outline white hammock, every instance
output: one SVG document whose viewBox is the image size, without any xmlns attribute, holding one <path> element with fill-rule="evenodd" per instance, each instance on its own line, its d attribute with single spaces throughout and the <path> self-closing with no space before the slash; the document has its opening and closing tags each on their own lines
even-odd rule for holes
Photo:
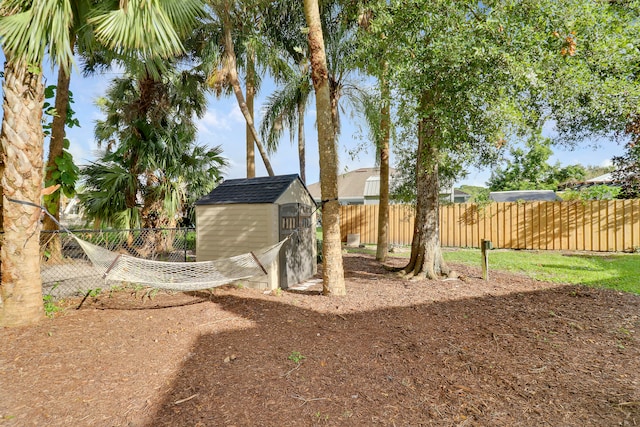
<svg viewBox="0 0 640 427">
<path fill-rule="evenodd" d="M 142 259 L 125 254 L 119 254 L 81 239 L 70 233 L 83 249 L 94 266 L 100 273 L 106 281 L 113 281 L 135 283 L 168 290 L 189 291 L 208 289 L 230 283 L 238 280 L 267 274 L 267 269 L 278 256 L 280 249 L 287 239 L 283 240 L 275 245 L 256 251 L 218 260 L 197 262 L 167 262 Z"/>
<path fill-rule="evenodd" d="M 100 272 L 106 281 L 113 281 L 135 283 L 168 290 L 189 291 L 207 289 L 226 284 L 242 279 L 268 274 L 266 269 L 277 259 L 280 249 L 291 235 L 274 245 L 260 250 L 239 255 L 230 258 L 199 262 L 168 262 L 147 260 L 124 254 L 118 254 L 81 239 L 61 225 L 43 206 L 27 201 L 7 198 L 10 202 L 31 206 L 40 209 L 76 240 L 83 249 L 96 269 Z"/>
</svg>

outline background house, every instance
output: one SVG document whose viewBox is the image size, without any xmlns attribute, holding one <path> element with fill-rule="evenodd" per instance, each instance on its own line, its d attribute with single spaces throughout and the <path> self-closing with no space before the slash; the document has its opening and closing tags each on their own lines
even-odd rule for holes
<svg viewBox="0 0 640 427">
<path fill-rule="evenodd" d="M 380 184 L 380 168 L 360 168 L 338 176 L 338 197 L 341 205 L 372 205 L 379 204 Z M 451 187 L 446 187 L 441 190 L 442 200 L 454 203 L 465 203 L 470 197 L 470 195 L 459 190 L 455 190 Z M 308 185 L 308 189 L 317 205 L 321 202 L 321 192 L 320 183 L 319 182 Z M 393 187 L 393 175 L 395 170 L 391 169 L 390 186 Z"/>
<path fill-rule="evenodd" d="M 380 168 L 360 168 L 338 176 L 338 194 L 340 204 L 345 205 L 379 204 L 380 175 Z M 320 182 L 308 185 L 308 190 L 317 204 L 321 203 L 321 193 Z M 393 174 L 393 168 L 390 173 Z"/>
<path fill-rule="evenodd" d="M 451 186 L 442 188 L 441 187 L 440 194 L 441 203 L 467 203 L 471 196 L 471 195 L 458 189 L 456 189 Z"/>
<path fill-rule="evenodd" d="M 61 196 L 60 216 L 60 224 L 67 228 L 79 228 L 85 226 L 87 223 L 83 209 L 78 198 L 76 197 L 69 198 L 63 195 Z"/>
</svg>

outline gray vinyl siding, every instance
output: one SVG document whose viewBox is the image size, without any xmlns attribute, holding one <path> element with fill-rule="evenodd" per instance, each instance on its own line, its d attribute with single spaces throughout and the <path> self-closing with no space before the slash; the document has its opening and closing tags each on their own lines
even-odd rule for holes
<svg viewBox="0 0 640 427">
<path fill-rule="evenodd" d="M 233 204 L 231 205 L 210 205 L 196 206 L 197 229 L 196 252 L 198 261 L 211 260 L 228 257 L 257 250 L 278 243 L 278 206 L 271 204 Z"/>
<path fill-rule="evenodd" d="M 313 199 L 308 192 L 301 184 L 297 181 L 292 183 L 282 195 L 278 198 L 277 203 L 280 204 L 297 203 L 301 203 L 311 205 L 316 205 Z"/>
</svg>

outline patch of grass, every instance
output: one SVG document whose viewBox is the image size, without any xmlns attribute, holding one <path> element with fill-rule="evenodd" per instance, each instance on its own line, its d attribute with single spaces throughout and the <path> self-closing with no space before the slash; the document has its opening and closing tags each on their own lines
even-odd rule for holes
<svg viewBox="0 0 640 427">
<path fill-rule="evenodd" d="M 500 270 L 524 274 L 535 279 L 556 283 L 579 284 L 613 289 L 633 293 L 640 294 L 640 280 L 637 273 L 640 262 L 640 254 L 598 253 L 589 254 L 581 253 L 565 253 L 550 251 L 533 251 L 495 250 L 489 252 L 489 270 Z M 445 261 L 481 267 L 481 253 L 479 249 L 461 249 L 457 250 L 444 250 Z"/>
<path fill-rule="evenodd" d="M 290 360 L 297 364 L 301 363 L 304 358 L 305 360 L 305 356 L 304 356 L 298 351 L 292 351 L 288 358 Z"/>
<path fill-rule="evenodd" d="M 92 289 L 88 290 L 88 296 L 94 298 L 101 294 L 102 290 L 101 288 L 95 288 L 97 289 Z"/>
<path fill-rule="evenodd" d="M 43 305 L 46 316 L 50 318 L 54 316 L 55 313 L 63 310 L 63 308 L 57 304 L 53 295 L 49 294 L 43 294 Z M 60 285 L 57 283 L 49 290 L 52 292 Z"/>
<path fill-rule="evenodd" d="M 329 420 L 329 416 L 328 414 L 324 414 L 319 411 L 317 411 L 314 415 L 317 421 L 327 421 Z"/>
<path fill-rule="evenodd" d="M 344 248 L 349 253 L 359 253 L 376 256 L 376 246 L 374 245 L 364 245 L 364 247 L 353 247 L 355 248 L 343 246 L 343 250 Z"/>
<path fill-rule="evenodd" d="M 489 251 L 489 271 L 496 270 L 523 274 L 534 279 L 555 283 L 578 284 L 612 289 L 631 293 L 640 294 L 640 279 L 637 272 L 640 264 L 640 253 L 566 253 L 550 251 L 505 250 L 499 249 Z M 459 249 L 450 249 L 444 248 L 443 253 L 445 261 L 455 263 L 460 263 L 477 267 L 481 267 L 481 253 L 480 249 L 463 248 Z M 365 245 L 365 248 L 345 248 L 350 253 L 361 253 L 376 256 L 376 245 Z M 410 257 L 410 248 L 406 250 L 388 255 L 395 257 Z"/>
</svg>

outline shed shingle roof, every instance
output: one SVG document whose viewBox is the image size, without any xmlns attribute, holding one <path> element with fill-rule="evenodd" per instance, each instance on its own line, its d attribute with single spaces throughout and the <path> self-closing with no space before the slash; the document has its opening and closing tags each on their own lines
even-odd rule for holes
<svg viewBox="0 0 640 427">
<path fill-rule="evenodd" d="M 279 198 L 294 181 L 299 179 L 297 174 L 275 176 L 226 180 L 207 195 L 197 201 L 195 205 L 234 204 L 250 204 L 273 203 Z"/>
</svg>

